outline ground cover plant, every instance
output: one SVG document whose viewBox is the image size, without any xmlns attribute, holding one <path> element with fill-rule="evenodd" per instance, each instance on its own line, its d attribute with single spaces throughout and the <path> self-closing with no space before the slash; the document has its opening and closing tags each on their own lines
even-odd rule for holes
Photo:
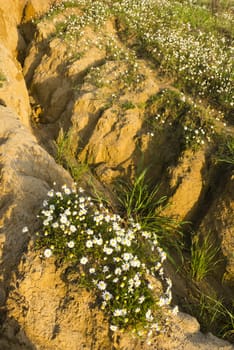
<svg viewBox="0 0 234 350">
<path fill-rule="evenodd" d="M 207 9 L 187 1 L 182 2 L 161 0 L 140 2 L 136 0 L 132 1 L 124 0 L 110 2 L 106 1 L 72 1 L 65 1 L 51 9 L 45 19 L 52 18 L 57 13 L 69 7 L 79 7 L 83 14 L 69 16 L 56 24 L 57 28 L 56 35 L 70 40 L 81 36 L 85 26 L 90 25 L 96 28 L 100 27 L 107 19 L 115 17 L 119 24 L 119 30 L 122 36 L 138 54 L 149 57 L 159 69 L 160 73 L 173 77 L 175 85 L 184 91 L 207 101 L 225 113 L 226 117 L 230 118 L 233 111 L 233 45 L 229 35 L 217 25 L 217 21 Z"/>
<path fill-rule="evenodd" d="M 80 283 L 89 288 L 95 289 L 100 306 L 109 318 L 111 330 L 131 328 L 138 331 L 160 330 L 163 326 L 164 318 L 162 308 L 166 309 L 170 305 L 172 297 L 171 290 L 172 284 L 170 279 L 165 276 L 162 264 L 166 258 L 166 254 L 159 245 L 156 232 L 145 230 L 131 218 L 127 221 L 123 220 L 118 214 L 114 214 L 107 210 L 102 203 L 96 204 L 84 192 L 80 187 L 78 191 L 63 186 L 62 191 L 50 190 L 39 215 L 43 227 L 37 234 L 36 247 L 43 250 L 43 257 L 48 258 L 55 256 L 60 263 L 64 261 L 76 266 L 80 272 Z M 155 295 L 152 279 L 156 276 L 161 279 L 165 289 L 160 295 Z"/>
<path fill-rule="evenodd" d="M 233 48 L 226 37 L 209 28 L 204 28 L 198 26 L 201 16 L 201 11 L 208 12 L 187 2 L 183 3 L 175 1 L 161 1 L 147 2 L 146 5 L 140 5 L 136 2 L 133 4 L 127 1 L 121 1 L 116 4 L 116 14 L 123 27 L 123 34 L 125 38 L 132 37 L 132 45 L 135 45 L 139 53 L 145 54 L 147 52 L 149 56 L 156 64 L 159 68 L 161 73 L 174 77 L 176 86 L 193 95 L 208 99 L 209 102 L 222 109 L 228 116 L 233 108 L 233 85 L 232 81 L 233 71 L 233 65 L 232 56 Z M 197 19 L 198 23 L 191 23 Z"/>
<path fill-rule="evenodd" d="M 215 132 L 214 124 L 211 117 L 212 113 L 198 105 L 179 91 L 168 89 L 160 91 L 158 94 L 151 96 L 147 102 L 146 115 L 146 124 L 151 132 L 164 131 L 166 126 L 170 126 L 172 132 L 180 132 L 180 141 L 182 149 L 191 148 L 196 150 L 199 146 L 211 141 L 212 137 Z"/>
</svg>

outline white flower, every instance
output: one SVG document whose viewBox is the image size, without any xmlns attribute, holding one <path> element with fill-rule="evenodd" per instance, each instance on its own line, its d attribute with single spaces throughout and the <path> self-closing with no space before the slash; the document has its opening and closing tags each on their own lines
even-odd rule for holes
<svg viewBox="0 0 234 350">
<path fill-rule="evenodd" d="M 121 316 L 125 316 L 127 314 L 127 310 L 125 309 L 117 309 L 115 310 L 114 311 L 113 316 L 117 317 Z"/>
<path fill-rule="evenodd" d="M 95 272 L 95 268 L 90 268 L 89 271 L 90 274 L 94 274 Z"/>
<path fill-rule="evenodd" d="M 106 284 L 104 281 L 99 281 L 97 284 L 98 289 L 103 290 L 105 290 L 107 285 Z"/>
<path fill-rule="evenodd" d="M 120 269 L 119 267 L 115 269 L 114 273 L 117 275 L 121 275 L 122 269 L 121 271 L 121 267 Z"/>
<path fill-rule="evenodd" d="M 48 205 L 48 201 L 46 200 L 44 200 L 43 203 L 43 207 L 46 207 Z"/>
<path fill-rule="evenodd" d="M 75 242 L 72 240 L 73 241 L 69 241 L 67 244 L 67 245 L 69 248 L 73 248 L 75 246 Z"/>
<path fill-rule="evenodd" d="M 71 194 L 71 190 L 70 189 L 66 187 L 66 185 L 65 185 L 61 187 L 63 188 L 61 189 L 63 189 L 65 194 L 70 195 Z"/>
<path fill-rule="evenodd" d="M 105 291 L 102 293 L 102 297 L 105 301 L 109 301 L 113 296 L 112 294 L 107 291 Z"/>
<path fill-rule="evenodd" d="M 80 203 L 84 203 L 85 202 L 85 198 L 84 197 L 80 197 L 79 200 Z"/>
<path fill-rule="evenodd" d="M 55 228 L 57 228 L 59 226 L 58 222 L 54 222 L 53 224 L 52 222 L 52 227 Z"/>
<path fill-rule="evenodd" d="M 93 242 L 90 240 L 89 239 L 86 243 L 86 247 L 89 248 L 93 247 Z"/>
<path fill-rule="evenodd" d="M 72 233 L 76 232 L 77 228 L 76 230 L 76 227 L 73 225 L 70 226 L 70 230 Z"/>
<path fill-rule="evenodd" d="M 134 260 L 130 261 L 131 266 L 134 267 L 140 267 L 141 263 L 140 262 L 137 258 L 134 258 Z"/>
<path fill-rule="evenodd" d="M 83 257 L 80 259 L 80 263 L 83 265 L 85 265 L 88 261 L 87 257 Z"/>
<path fill-rule="evenodd" d="M 160 298 L 158 302 L 159 307 L 160 306 L 169 305 L 170 301 L 169 298 L 165 298 L 161 297 Z"/>
<path fill-rule="evenodd" d="M 104 247 L 103 250 L 107 255 L 111 255 L 113 251 L 113 249 L 109 247 Z"/>
<path fill-rule="evenodd" d="M 134 284 L 137 289 L 141 284 L 141 281 L 138 279 L 139 280 L 135 280 Z"/>
<path fill-rule="evenodd" d="M 64 213 L 65 213 L 66 217 L 68 215 L 71 215 L 71 212 L 69 208 L 67 209 L 66 209 Z"/>
<path fill-rule="evenodd" d="M 179 311 L 177 304 L 172 310 L 172 314 L 175 315 L 177 315 Z"/>
<path fill-rule="evenodd" d="M 94 243 L 100 246 L 103 244 L 103 239 L 101 238 L 94 237 L 93 243 Z"/>
<path fill-rule="evenodd" d="M 66 224 L 68 220 L 67 219 L 66 215 L 62 214 L 60 218 L 60 222 L 63 224 Z"/>
<path fill-rule="evenodd" d="M 139 303 L 142 304 L 144 302 L 145 298 L 146 297 L 142 296 L 139 298 Z"/>
<path fill-rule="evenodd" d="M 116 247 L 117 245 L 117 240 L 116 239 L 112 239 L 110 240 L 110 244 L 112 247 Z"/>
<path fill-rule="evenodd" d="M 52 190 L 54 189 L 50 190 L 47 194 L 49 197 L 53 197 L 54 195 L 54 190 Z"/>
<path fill-rule="evenodd" d="M 47 259 L 48 258 L 52 256 L 52 250 L 48 248 L 44 250 L 44 255 Z"/>
<path fill-rule="evenodd" d="M 152 311 L 150 309 L 146 312 L 146 316 L 145 314 L 147 321 L 151 322 L 152 321 L 153 321 Z"/>
<path fill-rule="evenodd" d="M 125 261 L 128 261 L 133 258 L 133 255 L 130 253 L 124 253 L 122 256 Z"/>
<path fill-rule="evenodd" d="M 155 289 L 154 288 L 152 284 L 150 283 L 148 283 L 148 288 L 151 290 Z"/>
<path fill-rule="evenodd" d="M 25 226 L 24 228 L 23 226 L 22 233 L 27 233 L 29 231 L 27 226 Z"/>
<path fill-rule="evenodd" d="M 145 231 L 143 231 L 142 234 L 143 237 L 147 238 L 151 238 L 151 232 Z"/>
<path fill-rule="evenodd" d="M 129 247 L 131 246 L 131 241 L 125 237 L 121 239 L 122 246 L 123 245 L 125 245 Z"/>
<path fill-rule="evenodd" d="M 114 325 L 110 325 L 110 329 L 115 332 L 116 331 L 118 330 L 118 327 Z"/>
<path fill-rule="evenodd" d="M 122 266 L 123 271 L 128 271 L 130 266 L 129 263 L 124 263 Z"/>
</svg>

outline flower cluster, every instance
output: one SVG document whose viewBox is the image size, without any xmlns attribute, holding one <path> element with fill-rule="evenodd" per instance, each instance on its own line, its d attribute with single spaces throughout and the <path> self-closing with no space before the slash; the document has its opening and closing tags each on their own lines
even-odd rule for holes
<svg viewBox="0 0 234 350">
<path fill-rule="evenodd" d="M 155 233 L 142 230 L 139 224 L 132 220 L 125 222 L 118 214 L 113 214 L 101 204 L 95 205 L 89 196 L 86 196 L 81 188 L 76 192 L 63 185 L 62 191 L 49 190 L 47 199 L 43 202 L 43 208 L 39 214 L 42 224 L 42 230 L 37 233 L 37 247 L 43 250 L 43 256 L 48 259 L 53 255 L 61 260 L 71 261 L 79 270 L 87 285 L 95 288 L 101 307 L 110 318 L 111 330 L 116 330 L 122 328 L 143 326 L 148 329 L 154 327 L 160 328 L 158 317 L 161 308 L 170 304 L 172 299 L 171 290 L 172 285 L 170 279 L 165 277 L 162 265 L 167 256 L 160 246 Z M 161 279 L 166 289 L 164 294 L 162 290 L 160 295 L 155 295 L 151 280 L 156 276 Z"/>
<path fill-rule="evenodd" d="M 233 48 L 223 34 L 214 30 L 215 24 L 210 28 L 203 27 L 199 18 L 203 15 L 207 16 L 207 11 L 196 7 L 188 2 L 182 4 L 178 1 L 138 1 L 122 0 L 115 3 L 115 11 L 116 15 L 126 27 L 125 31 L 135 38 L 135 42 L 138 47 L 148 53 L 155 61 L 162 72 L 174 77 L 182 88 L 186 88 L 187 91 L 197 96 L 209 98 L 211 102 L 217 104 L 217 102 L 227 111 L 233 108 L 232 58 L 233 56 Z M 200 21 L 199 30 L 194 28 L 193 21 Z M 205 19 L 210 20 L 211 15 Z M 187 16 L 183 19 L 184 13 Z M 188 19 L 190 15 L 191 20 Z"/>
<path fill-rule="evenodd" d="M 155 132 L 162 128 L 164 130 L 166 126 L 171 129 L 180 130 L 181 136 L 181 142 L 184 147 L 191 147 L 195 149 L 200 145 L 202 145 L 206 142 L 210 142 L 212 135 L 216 132 L 210 116 L 215 115 L 211 109 L 208 113 L 183 94 L 169 89 L 164 89 L 157 94 L 151 97 L 148 101 L 146 117 L 149 128 L 148 134 L 153 136 Z M 220 112 L 218 115 L 221 118 Z"/>
</svg>

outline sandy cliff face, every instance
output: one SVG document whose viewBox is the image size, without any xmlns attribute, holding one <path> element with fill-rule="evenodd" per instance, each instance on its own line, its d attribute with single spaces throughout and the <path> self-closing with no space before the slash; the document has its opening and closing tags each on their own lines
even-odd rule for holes
<svg viewBox="0 0 234 350">
<path fill-rule="evenodd" d="M 131 76 L 126 77 L 126 62 L 112 60 L 107 48 L 114 44 L 117 48 L 131 54 L 120 40 L 114 22 L 108 21 L 98 34 L 87 26 L 84 36 L 77 41 L 75 52 L 66 41 L 51 37 L 57 21 L 39 24 L 33 41 L 28 48 L 23 69 L 17 59 L 19 49 L 25 52 L 26 44 L 18 29 L 21 22 L 27 23 L 32 17 L 45 11 L 52 2 L 48 0 L 38 1 L 0 1 L 0 71 L 4 76 L 0 89 L 0 251 L 1 258 L 0 283 L 0 350 L 79 350 L 83 349 L 104 350 L 116 349 L 131 350 L 163 350 L 182 349 L 186 350 L 233 349 L 232 345 L 209 334 L 202 335 L 197 320 L 183 313 L 171 317 L 165 334 L 153 337 L 151 345 L 145 340 L 127 333 L 110 334 L 107 320 L 95 304 L 93 294 L 78 286 L 76 273 L 69 275 L 65 267 L 58 267 L 53 260 L 43 260 L 33 251 L 32 240 L 39 223 L 36 216 L 47 193 L 54 183 L 58 189 L 65 183 L 73 187 L 73 180 L 67 171 L 54 161 L 55 149 L 54 144 L 60 129 L 69 130 L 74 135 L 75 153 L 77 158 L 88 163 L 92 166 L 99 181 L 107 186 L 119 175 L 133 176 L 140 158 L 145 167 L 151 164 L 151 172 L 156 182 L 161 179 L 163 188 L 169 196 L 172 204 L 167 213 L 176 215 L 182 219 L 197 219 L 198 226 L 204 231 L 212 228 L 220 241 L 223 254 L 227 259 L 226 280 L 231 286 L 233 279 L 233 179 L 229 170 L 225 172 L 225 188 L 214 176 L 210 164 L 209 151 L 204 147 L 195 153 L 188 151 L 182 153 L 178 146 L 181 135 L 166 129 L 156 135 L 149 131 L 145 119 L 148 99 L 169 84 L 159 78 L 148 62 L 136 58 L 137 73 L 143 72 L 144 80 L 139 73 L 137 87 Z M 218 192 L 209 197 L 209 189 L 215 185 Z M 21 229 L 29 226 L 29 231 Z M 102 44 L 107 40 L 109 46 Z"/>
</svg>

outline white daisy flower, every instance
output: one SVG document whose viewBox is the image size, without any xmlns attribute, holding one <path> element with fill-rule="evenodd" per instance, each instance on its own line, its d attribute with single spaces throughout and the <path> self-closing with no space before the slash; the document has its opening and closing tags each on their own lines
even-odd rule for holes
<svg viewBox="0 0 234 350">
<path fill-rule="evenodd" d="M 76 229 L 75 225 L 71 225 L 70 227 L 70 231 L 73 233 L 77 231 L 77 227 Z"/>
<path fill-rule="evenodd" d="M 93 242 L 90 240 L 89 239 L 86 243 L 86 247 L 89 248 L 93 247 Z"/>
<path fill-rule="evenodd" d="M 83 265 L 87 264 L 88 260 L 87 257 L 83 257 L 80 259 L 80 263 Z"/>
<path fill-rule="evenodd" d="M 44 255 L 47 259 L 48 258 L 52 256 L 52 250 L 48 248 L 44 250 Z"/>
<path fill-rule="evenodd" d="M 103 290 L 105 290 L 107 285 L 106 284 L 104 281 L 99 281 L 97 284 L 98 289 Z"/>
<path fill-rule="evenodd" d="M 69 241 L 67 244 L 67 245 L 69 248 L 73 248 L 75 246 L 75 242 L 72 240 L 73 241 Z"/>
</svg>

